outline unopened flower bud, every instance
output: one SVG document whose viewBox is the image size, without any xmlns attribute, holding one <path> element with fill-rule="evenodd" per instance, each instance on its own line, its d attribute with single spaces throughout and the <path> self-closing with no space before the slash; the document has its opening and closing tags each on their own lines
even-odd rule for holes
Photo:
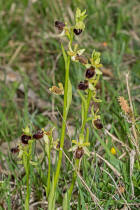
<svg viewBox="0 0 140 210">
<path fill-rule="evenodd" d="M 86 80 L 83 82 L 81 81 L 78 86 L 78 89 L 83 90 L 89 89 L 88 88 L 88 81 Z"/>
<path fill-rule="evenodd" d="M 90 79 L 91 78 L 95 75 L 95 68 L 92 66 L 86 70 L 86 75 L 85 73 L 86 78 Z"/>
<path fill-rule="evenodd" d="M 31 138 L 32 137 L 24 134 L 21 136 L 21 140 L 23 144 L 28 144 L 28 142 Z"/>
<path fill-rule="evenodd" d="M 74 28 L 73 32 L 77 35 L 80 35 L 82 33 L 82 29 L 78 29 Z"/>
<path fill-rule="evenodd" d="M 84 151 L 82 147 L 78 147 L 75 152 L 75 158 L 78 159 L 79 159 L 83 156 L 84 152 Z"/>
<path fill-rule="evenodd" d="M 100 119 L 96 119 L 98 120 L 93 120 L 94 126 L 98 129 L 102 129 L 103 127 L 102 123 L 101 123 Z"/>
<path fill-rule="evenodd" d="M 19 147 L 17 146 L 18 147 L 11 148 L 11 153 L 18 153 L 19 151 Z"/>
<path fill-rule="evenodd" d="M 55 21 L 55 27 L 58 28 L 59 31 L 62 31 L 64 29 L 65 25 L 65 23 L 59 21 Z"/>
<path fill-rule="evenodd" d="M 58 142 L 56 146 L 57 149 L 60 149 L 60 142 Z"/>
<path fill-rule="evenodd" d="M 39 139 L 43 137 L 44 133 L 42 130 L 38 130 L 40 131 L 36 131 L 38 132 L 34 134 L 33 137 L 35 139 Z"/>
</svg>

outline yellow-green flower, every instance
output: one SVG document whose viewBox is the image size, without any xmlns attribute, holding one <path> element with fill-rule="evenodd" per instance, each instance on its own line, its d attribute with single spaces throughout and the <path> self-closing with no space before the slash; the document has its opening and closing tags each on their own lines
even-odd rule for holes
<svg viewBox="0 0 140 210">
<path fill-rule="evenodd" d="M 89 142 L 78 141 L 76 140 L 72 140 L 72 143 L 76 144 L 70 148 L 69 151 L 69 152 L 72 151 L 74 152 L 75 150 L 75 152 L 80 150 L 81 148 L 81 153 L 83 150 L 84 153 L 82 154 L 85 154 L 89 156 L 90 156 L 90 153 L 88 149 L 87 150 L 87 146 L 91 145 L 90 144 Z"/>
<path fill-rule="evenodd" d="M 59 139 L 55 140 L 53 138 L 53 134 L 52 136 L 53 132 L 53 131 L 55 128 L 54 127 L 52 128 L 48 131 L 46 131 L 43 129 L 42 129 L 44 133 L 43 137 L 44 139 L 45 145 L 45 149 L 48 154 L 49 154 L 49 146 L 51 150 L 51 148 L 52 148 L 56 150 L 59 150 L 60 145 L 59 144 L 60 140 L 59 142 Z"/>
<path fill-rule="evenodd" d="M 84 53 L 85 49 L 82 49 L 78 50 L 78 45 L 76 44 L 75 43 L 73 51 L 70 43 L 69 44 L 69 50 L 67 52 L 68 55 L 71 56 L 71 60 L 77 62 L 79 62 L 79 60 L 75 58 L 78 56 L 80 56 Z"/>
<path fill-rule="evenodd" d="M 92 67 L 91 66 L 95 67 L 95 70 L 96 74 L 102 74 L 102 73 L 99 68 L 103 66 L 102 65 L 100 62 L 100 56 L 101 54 L 100 53 L 95 51 L 96 50 L 93 50 L 92 55 L 90 59 L 90 64 L 88 64 L 84 65 L 88 68 Z"/>
</svg>

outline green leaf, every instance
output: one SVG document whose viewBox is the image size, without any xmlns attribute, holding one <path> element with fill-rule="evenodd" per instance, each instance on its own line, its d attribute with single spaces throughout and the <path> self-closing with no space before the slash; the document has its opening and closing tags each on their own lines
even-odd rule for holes
<svg viewBox="0 0 140 210">
<path fill-rule="evenodd" d="M 85 210 L 86 209 L 86 205 L 84 197 L 83 192 L 81 189 L 81 187 L 82 187 L 79 179 L 77 179 L 78 183 L 79 188 L 78 186 L 79 190 L 80 196 L 80 203 L 82 208 L 81 209 L 81 210 Z"/>
<path fill-rule="evenodd" d="M 55 210 L 55 197 L 54 184 L 54 176 L 53 179 L 51 186 L 51 189 L 48 200 L 48 210 Z"/>
<path fill-rule="evenodd" d="M 49 140 L 48 135 L 44 134 L 44 138 L 43 136 L 45 143 L 45 150 L 47 154 L 48 157 L 49 155 Z"/>
<path fill-rule="evenodd" d="M 68 80 L 68 85 L 67 98 L 67 102 L 66 113 L 68 114 L 69 109 L 72 99 L 72 86 L 70 80 Z"/>
<path fill-rule="evenodd" d="M 88 156 L 90 157 L 90 153 L 88 149 L 87 148 L 87 147 L 82 148 L 84 149 L 84 153 Z"/>
<path fill-rule="evenodd" d="M 63 209 L 65 210 L 69 210 L 69 204 L 68 193 L 65 193 L 65 195 L 63 201 Z"/>
</svg>

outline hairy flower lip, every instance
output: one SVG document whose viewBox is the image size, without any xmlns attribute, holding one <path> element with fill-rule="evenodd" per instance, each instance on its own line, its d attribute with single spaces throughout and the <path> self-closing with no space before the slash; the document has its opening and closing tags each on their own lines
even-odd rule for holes
<svg viewBox="0 0 140 210">
<path fill-rule="evenodd" d="M 78 86 L 78 89 L 83 90 L 89 89 L 88 88 L 88 81 L 86 80 L 83 82 L 81 81 Z"/>
<path fill-rule="evenodd" d="M 97 120 L 93 120 L 93 122 L 94 126 L 98 129 L 102 129 L 103 127 L 102 123 L 101 123 L 100 119 L 95 119 Z"/>
<path fill-rule="evenodd" d="M 10 150 L 12 154 L 13 153 L 18 153 L 19 151 L 19 146 L 15 147 L 10 149 L 12 150 Z"/>
<path fill-rule="evenodd" d="M 24 134 L 21 136 L 21 140 L 23 144 L 28 144 L 28 142 L 31 138 L 32 137 Z"/>
<path fill-rule="evenodd" d="M 62 31 L 64 29 L 65 25 L 65 23 L 60 21 L 55 21 L 55 27 L 58 28 L 59 31 Z"/>
<path fill-rule="evenodd" d="M 91 66 L 90 68 L 86 69 L 86 72 L 85 77 L 89 79 L 93 77 L 95 74 L 95 67 Z"/>
<path fill-rule="evenodd" d="M 78 29 L 74 28 L 73 31 L 76 35 L 80 35 L 82 33 L 82 29 Z"/>
<path fill-rule="evenodd" d="M 82 147 L 78 147 L 75 152 L 75 157 L 76 159 L 80 159 L 84 154 L 84 149 Z"/>
<path fill-rule="evenodd" d="M 43 137 L 44 133 L 42 130 L 40 130 L 36 132 L 33 136 L 34 139 L 39 139 Z"/>
</svg>

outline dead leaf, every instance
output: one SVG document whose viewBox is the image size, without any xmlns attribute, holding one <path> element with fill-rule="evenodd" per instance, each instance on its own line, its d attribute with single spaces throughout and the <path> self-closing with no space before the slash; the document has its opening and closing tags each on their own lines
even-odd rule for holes
<svg viewBox="0 0 140 210">
<path fill-rule="evenodd" d="M 128 210 L 128 208 L 125 204 L 123 207 L 124 208 L 119 209 L 122 210 Z"/>
<path fill-rule="evenodd" d="M 0 80 L 7 82 L 5 83 L 12 82 L 16 82 L 14 81 L 21 82 L 21 77 L 19 73 L 14 71 L 8 66 L 0 66 Z"/>
</svg>

